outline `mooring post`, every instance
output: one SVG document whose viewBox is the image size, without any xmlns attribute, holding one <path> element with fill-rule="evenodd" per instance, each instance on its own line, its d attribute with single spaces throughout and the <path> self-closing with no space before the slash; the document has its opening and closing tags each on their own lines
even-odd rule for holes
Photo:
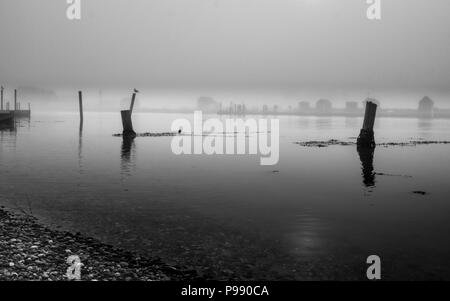
<svg viewBox="0 0 450 301">
<path fill-rule="evenodd" d="M 84 118 L 83 117 L 83 110 L 82 95 L 82 91 L 78 91 L 79 100 L 80 122 L 81 123 L 83 123 Z"/>
<path fill-rule="evenodd" d="M 131 101 L 130 108 L 129 112 L 130 110 L 130 115 L 132 114 L 135 102 L 136 94 L 136 93 L 135 91 L 132 95 L 132 99 Z"/>
<path fill-rule="evenodd" d="M 123 110 L 122 109 L 121 114 L 123 129 L 123 136 L 126 137 L 136 137 L 136 134 L 133 128 L 131 115 L 131 111 L 129 110 Z"/>
<path fill-rule="evenodd" d="M 362 130 L 361 128 L 360 134 L 357 140 L 357 147 L 369 147 L 374 148 L 375 146 L 374 132 L 373 129 L 375 121 L 377 106 L 378 105 L 371 101 L 367 101 L 366 104 L 364 120 Z"/>
<path fill-rule="evenodd" d="M 15 89 L 14 92 L 14 110 L 17 110 L 17 89 Z"/>
<path fill-rule="evenodd" d="M 0 109 L 2 112 L 4 108 L 3 103 L 4 105 L 4 93 L 3 95 L 4 91 L 4 87 L 2 85 L 0 91 L 1 95 L 1 105 Z"/>
</svg>

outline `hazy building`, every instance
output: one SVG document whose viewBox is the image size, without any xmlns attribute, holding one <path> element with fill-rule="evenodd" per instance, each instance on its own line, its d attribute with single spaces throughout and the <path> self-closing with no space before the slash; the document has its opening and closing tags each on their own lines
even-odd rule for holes
<svg viewBox="0 0 450 301">
<path fill-rule="evenodd" d="M 330 112 L 332 109 L 332 104 L 330 100 L 326 99 L 319 99 L 316 104 L 316 108 L 318 112 Z"/>
<path fill-rule="evenodd" d="M 274 105 L 273 108 L 273 113 L 277 113 L 278 111 L 278 105 Z"/>
<path fill-rule="evenodd" d="M 419 101 L 418 110 L 419 115 L 425 117 L 433 117 L 434 107 L 434 102 L 427 96 L 425 96 Z"/>
<path fill-rule="evenodd" d="M 345 107 L 346 111 L 351 112 L 357 111 L 358 109 L 358 103 L 354 101 L 347 101 L 345 105 Z"/>
<path fill-rule="evenodd" d="M 238 104 L 237 107 L 236 115 L 237 114 L 243 114 L 243 105 L 242 104 Z"/>
<path fill-rule="evenodd" d="M 299 111 L 309 111 L 311 109 L 310 104 L 310 103 L 306 101 L 302 101 L 298 103 L 298 107 Z"/>
<path fill-rule="evenodd" d="M 206 113 L 216 113 L 220 108 L 220 104 L 213 99 L 212 97 L 202 96 L 203 97 L 199 97 L 197 101 L 197 109 L 202 111 Z"/>
</svg>

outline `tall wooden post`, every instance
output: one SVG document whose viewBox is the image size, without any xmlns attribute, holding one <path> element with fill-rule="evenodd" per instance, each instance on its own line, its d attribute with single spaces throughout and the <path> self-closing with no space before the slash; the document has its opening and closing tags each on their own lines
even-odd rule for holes
<svg viewBox="0 0 450 301">
<path fill-rule="evenodd" d="M 124 110 L 120 112 L 122 113 L 121 114 L 123 129 L 123 136 L 126 137 L 136 137 L 136 134 L 133 128 L 131 115 L 131 111 L 129 110 Z"/>
<path fill-rule="evenodd" d="M 82 124 L 84 120 L 83 115 L 83 110 L 82 95 L 82 91 L 78 91 L 79 100 L 79 104 L 80 118 L 80 124 Z"/>
<path fill-rule="evenodd" d="M 374 132 L 373 129 L 375 121 L 377 106 L 378 105 L 371 101 L 367 101 L 366 104 L 364 120 L 362 130 L 361 128 L 360 134 L 357 140 L 357 147 L 369 147 L 374 148 L 375 146 Z"/>
<path fill-rule="evenodd" d="M 4 87 L 2 85 L 0 90 L 1 96 L 1 105 L 0 109 L 2 112 L 4 108 L 3 103 L 4 105 L 4 93 L 3 95 L 4 91 Z"/>
<path fill-rule="evenodd" d="M 132 114 L 135 102 L 136 94 L 136 92 L 134 92 L 132 96 L 131 105 L 130 103 L 130 108 L 129 112 L 130 110 L 130 115 Z"/>
<path fill-rule="evenodd" d="M 14 92 L 14 110 L 17 110 L 17 89 L 15 89 Z"/>
</svg>

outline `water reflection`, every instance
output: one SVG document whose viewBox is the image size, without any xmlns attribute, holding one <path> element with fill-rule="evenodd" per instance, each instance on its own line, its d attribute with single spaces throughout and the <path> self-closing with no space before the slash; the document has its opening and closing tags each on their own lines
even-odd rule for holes
<svg viewBox="0 0 450 301">
<path fill-rule="evenodd" d="M 360 121 L 358 118 L 359 117 L 345 117 L 345 128 L 349 128 L 351 129 L 358 128 Z"/>
<path fill-rule="evenodd" d="M 131 169 L 134 165 L 134 161 L 135 154 L 134 150 L 135 146 L 133 137 L 126 137 L 124 136 L 122 141 L 121 154 L 121 174 L 124 175 L 130 175 Z"/>
<path fill-rule="evenodd" d="M 363 184 L 367 187 L 372 188 L 370 187 L 375 187 L 375 175 L 373 163 L 373 160 L 375 148 L 360 147 L 356 147 L 360 158 L 362 168 Z"/>
<path fill-rule="evenodd" d="M 31 125 L 31 118 L 29 117 L 18 117 L 16 118 L 15 119 L 15 127 L 18 128 L 25 128 L 30 129 Z"/>
<path fill-rule="evenodd" d="M 332 129 L 333 124 L 332 121 L 332 117 L 317 117 L 315 121 L 315 125 L 317 130 L 327 130 Z"/>
<path fill-rule="evenodd" d="M 82 174 L 83 172 L 82 158 L 83 138 L 83 125 L 84 124 L 80 123 L 79 131 L 78 148 L 78 161 L 79 173 Z"/>
<path fill-rule="evenodd" d="M 0 131 L 14 131 L 16 128 L 14 120 L 9 120 L 7 121 L 1 121 L 0 124 Z"/>
<path fill-rule="evenodd" d="M 433 124 L 433 120 L 429 118 L 420 118 L 418 119 L 418 123 L 417 125 L 419 130 L 418 132 L 421 137 L 424 138 L 428 139 L 432 137 Z"/>
<path fill-rule="evenodd" d="M 306 116 L 301 116 L 297 118 L 299 127 L 300 128 L 304 129 L 309 127 L 310 123 L 310 117 Z"/>
<path fill-rule="evenodd" d="M 319 232 L 324 230 L 325 226 L 321 220 L 313 214 L 312 209 L 304 209 L 302 213 L 298 214 L 296 217 L 297 220 L 295 224 L 296 224 L 295 238 L 293 241 L 295 246 L 294 252 L 300 255 L 304 256 L 313 254 L 319 252 L 323 244 L 322 238 Z"/>
</svg>

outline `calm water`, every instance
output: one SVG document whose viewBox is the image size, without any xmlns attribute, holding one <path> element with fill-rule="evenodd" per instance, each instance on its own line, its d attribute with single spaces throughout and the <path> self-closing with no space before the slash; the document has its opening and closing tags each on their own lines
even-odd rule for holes
<svg viewBox="0 0 450 301">
<path fill-rule="evenodd" d="M 365 279 L 366 257 L 374 253 L 382 258 L 382 276 L 386 279 L 411 279 L 450 278 L 450 203 L 449 199 L 450 145 L 427 145 L 412 147 L 377 147 L 371 162 L 371 154 L 358 154 L 355 146 L 332 146 L 325 148 L 306 148 L 293 143 L 299 141 L 337 139 L 350 141 L 358 135 L 363 119 L 336 117 L 280 117 L 280 160 L 277 166 L 259 166 L 259 156 L 174 156 L 170 148 L 171 137 L 138 137 L 131 145 L 123 144 L 122 139 L 111 135 L 121 131 L 120 115 L 116 113 L 86 113 L 83 131 L 79 131 L 77 114 L 36 114 L 29 120 L 20 120 L 15 131 L 0 130 L 0 203 L 8 207 L 34 213 L 45 223 L 57 228 L 81 232 L 117 246 L 164 258 L 167 262 L 196 268 L 202 273 L 220 279 L 235 277 L 241 279 Z M 450 140 L 450 120 L 386 119 L 379 118 L 376 127 L 377 142 L 399 142 L 411 139 Z M 137 132 L 156 132 L 169 131 L 172 120 L 189 115 L 135 113 L 134 124 Z M 427 195 L 413 194 L 416 190 L 425 191 Z"/>
</svg>

